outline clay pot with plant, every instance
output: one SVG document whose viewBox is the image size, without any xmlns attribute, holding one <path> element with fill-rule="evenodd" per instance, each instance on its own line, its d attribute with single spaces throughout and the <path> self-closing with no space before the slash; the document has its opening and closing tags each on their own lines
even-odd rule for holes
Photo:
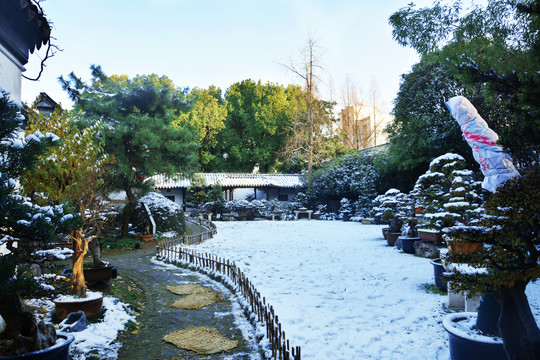
<svg viewBox="0 0 540 360">
<path fill-rule="evenodd" d="M 540 276 L 540 241 L 539 237 L 540 209 L 540 192 L 537 187 L 540 182 L 540 168 L 536 168 L 530 170 L 521 177 L 506 181 L 485 203 L 484 207 L 488 216 L 474 226 L 457 227 L 450 229 L 451 236 L 466 242 L 484 244 L 480 250 L 468 253 L 460 252 L 449 252 L 446 260 L 455 263 L 464 263 L 476 268 L 490 269 L 484 272 L 464 273 L 457 271 L 447 276 L 447 280 L 452 281 L 452 287 L 457 291 L 467 291 L 480 294 L 493 293 L 500 308 L 500 313 L 494 321 L 504 344 L 504 349 L 509 359 L 540 359 L 540 331 L 532 313 L 525 290 L 528 283 L 537 280 Z"/>
</svg>

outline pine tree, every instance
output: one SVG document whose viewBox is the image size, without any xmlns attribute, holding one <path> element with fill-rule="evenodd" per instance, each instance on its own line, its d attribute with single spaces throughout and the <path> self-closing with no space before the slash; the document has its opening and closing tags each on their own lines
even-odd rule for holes
<svg viewBox="0 0 540 360">
<path fill-rule="evenodd" d="M 121 234 L 123 238 L 128 236 L 130 218 L 137 204 L 137 199 L 150 189 L 151 184 L 145 180 L 155 174 L 160 173 L 171 175 L 187 174 L 196 171 L 197 163 L 195 137 L 186 129 L 172 126 L 173 121 L 185 107 L 185 94 L 174 86 L 169 78 L 155 75 L 141 75 L 131 78 L 116 75 L 110 76 L 105 75 L 99 66 L 92 66 L 92 79 L 90 84 L 86 84 L 72 73 L 69 79 L 61 79 L 65 90 L 69 92 L 75 103 L 75 110 L 82 112 L 82 118 L 91 123 L 103 121 L 102 139 L 105 151 L 110 157 L 111 162 L 105 171 L 105 175 L 117 189 L 125 191 L 128 202 L 123 211 Z"/>
</svg>

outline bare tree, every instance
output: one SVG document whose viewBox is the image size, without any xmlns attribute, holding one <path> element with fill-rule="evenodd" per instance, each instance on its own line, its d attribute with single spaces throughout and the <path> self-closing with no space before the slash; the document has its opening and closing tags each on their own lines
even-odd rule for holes
<svg viewBox="0 0 540 360">
<path fill-rule="evenodd" d="M 319 63 L 319 57 L 313 52 L 317 47 L 317 43 L 310 34 L 307 41 L 307 44 L 303 51 L 304 61 L 301 69 L 290 60 L 289 65 L 284 65 L 287 69 L 291 71 L 304 81 L 305 99 L 307 107 L 308 133 L 308 189 L 311 189 L 312 185 L 313 152 L 313 134 L 314 100 L 318 91 L 317 84 L 321 80 L 315 73 L 315 69 L 320 68 Z"/>
</svg>

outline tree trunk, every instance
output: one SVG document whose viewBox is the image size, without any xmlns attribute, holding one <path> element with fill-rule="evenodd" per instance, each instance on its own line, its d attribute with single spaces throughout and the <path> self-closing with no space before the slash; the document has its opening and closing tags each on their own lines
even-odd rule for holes
<svg viewBox="0 0 540 360">
<path fill-rule="evenodd" d="M 83 298 L 86 297 L 86 286 L 84 277 L 83 264 L 84 257 L 88 250 L 88 243 L 84 237 L 82 232 L 82 228 L 78 228 L 73 231 L 71 235 L 72 239 L 72 243 L 74 254 L 73 253 L 72 282 L 72 287 L 75 295 Z"/>
<path fill-rule="evenodd" d="M 518 282 L 513 288 L 504 288 L 500 290 L 497 298 L 501 306 L 501 313 L 498 324 L 498 327 L 503 340 L 505 350 L 510 360 L 531 360 L 540 359 L 540 330 L 537 325 L 532 313 L 525 293 L 526 282 Z"/>
<path fill-rule="evenodd" d="M 43 321 L 37 323 L 32 313 L 27 310 L 19 296 L 15 294 L 7 294 L 0 297 L 0 314 L 5 321 L 7 326 L 2 335 L 3 340 L 0 344 L 0 354 L 5 355 L 18 355 L 47 348 L 51 346 L 55 343 L 57 338 L 54 326 L 45 324 Z"/>
<path fill-rule="evenodd" d="M 137 203 L 127 176 L 123 176 L 123 186 L 126 193 L 127 199 L 128 197 L 128 202 L 124 209 L 122 218 L 121 237 L 126 239 L 129 235 L 129 223 L 131 216 L 134 211 L 136 207 Z"/>
<path fill-rule="evenodd" d="M 101 259 L 101 246 L 100 242 L 98 238 L 95 238 L 90 241 L 88 245 L 93 257 L 93 267 L 97 268 L 101 267 L 105 265 Z"/>
</svg>

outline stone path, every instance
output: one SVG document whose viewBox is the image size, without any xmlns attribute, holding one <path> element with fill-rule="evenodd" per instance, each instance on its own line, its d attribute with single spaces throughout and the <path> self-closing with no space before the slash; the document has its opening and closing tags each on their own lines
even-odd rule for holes
<svg viewBox="0 0 540 360">
<path fill-rule="evenodd" d="M 109 255 L 105 258 L 117 267 L 119 276 L 130 279 L 139 285 L 144 291 L 145 305 L 138 320 L 141 327 L 137 334 L 125 335 L 118 359 L 140 360 L 191 359 L 250 359 L 257 350 L 252 349 L 253 345 L 246 342 L 240 329 L 235 325 L 233 316 L 231 312 L 232 306 L 229 298 L 225 295 L 226 301 L 210 305 L 200 310 L 182 310 L 169 307 L 179 296 L 168 291 L 165 286 L 169 285 L 193 282 L 208 286 L 212 280 L 181 268 L 177 268 L 158 266 L 150 260 L 155 254 L 155 247 L 142 250 L 126 252 L 118 255 Z M 238 347 L 226 353 L 210 355 L 199 355 L 193 352 L 181 349 L 162 341 L 163 336 L 170 332 L 184 329 L 190 326 L 205 326 L 216 329 L 223 335 L 231 339 L 240 341 Z"/>
</svg>

